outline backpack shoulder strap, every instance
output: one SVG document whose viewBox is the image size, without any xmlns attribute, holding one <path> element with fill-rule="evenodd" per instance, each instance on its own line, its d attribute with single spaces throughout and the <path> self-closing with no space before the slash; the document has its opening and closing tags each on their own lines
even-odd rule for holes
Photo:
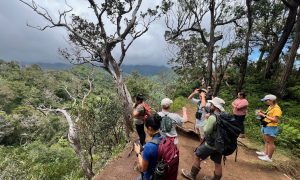
<svg viewBox="0 0 300 180">
<path fill-rule="evenodd" d="M 154 144 L 159 145 L 162 139 L 162 137 L 158 137 L 160 138 L 151 139 L 153 140 L 149 141 L 150 143 Z"/>
</svg>

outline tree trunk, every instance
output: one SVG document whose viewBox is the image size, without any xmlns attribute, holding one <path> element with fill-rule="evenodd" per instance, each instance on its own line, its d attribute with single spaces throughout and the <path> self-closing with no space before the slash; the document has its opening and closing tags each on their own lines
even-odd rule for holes
<svg viewBox="0 0 300 180">
<path fill-rule="evenodd" d="M 62 113 L 65 117 L 68 123 L 69 128 L 68 131 L 68 139 L 70 144 L 77 155 L 80 159 L 80 164 L 83 171 L 85 175 L 88 179 L 92 179 L 95 174 L 93 173 L 91 164 L 88 161 L 84 155 L 81 148 L 80 140 L 77 134 L 76 129 L 74 122 L 71 117 L 69 113 L 66 112 L 68 111 L 61 109 L 57 109 L 57 111 Z"/>
<path fill-rule="evenodd" d="M 297 73 L 296 78 L 300 80 L 300 68 L 299 66 Z"/>
<path fill-rule="evenodd" d="M 286 64 L 283 75 L 280 82 L 280 86 L 278 90 L 278 93 L 280 97 L 283 97 L 285 94 L 286 89 L 286 85 L 288 81 L 290 75 L 292 71 L 294 63 L 296 58 L 297 52 L 300 42 L 300 12 L 298 12 L 297 22 L 296 23 L 295 28 L 296 34 L 291 47 L 289 51 L 289 53 L 287 57 Z"/>
<path fill-rule="evenodd" d="M 213 69 L 212 71 L 213 57 L 214 49 L 215 39 L 214 34 L 215 36 L 215 0 L 211 0 L 210 3 L 209 9 L 210 11 L 210 39 L 208 43 L 208 47 L 207 68 L 207 86 L 210 86 L 212 82 L 212 77 Z"/>
<path fill-rule="evenodd" d="M 263 57 L 266 51 L 265 50 L 261 50 L 261 52 L 256 64 L 258 65 L 256 66 L 257 72 L 261 72 L 262 68 L 262 66 L 261 66 L 263 63 Z"/>
<path fill-rule="evenodd" d="M 239 73 L 240 74 L 239 77 L 237 89 L 237 92 L 239 92 L 241 91 L 243 86 L 247 68 L 249 52 L 249 44 L 252 28 L 252 18 L 251 1 L 253 0 L 246 0 L 247 8 L 248 27 L 248 30 L 246 36 L 245 45 L 245 49 L 243 61 L 241 63 Z"/>
<path fill-rule="evenodd" d="M 126 134 L 126 141 L 130 141 L 130 135 L 132 131 L 133 133 L 133 128 L 131 118 L 131 116 L 133 108 L 133 102 L 131 96 L 123 79 L 122 72 L 120 67 L 116 62 L 116 61 L 111 54 L 108 51 L 103 53 L 106 54 L 102 56 L 106 57 L 106 62 L 109 62 L 109 66 L 108 64 L 106 68 L 104 68 L 107 72 L 111 74 L 114 80 L 117 90 L 117 92 L 119 96 L 124 109 L 123 115 Z"/>
<path fill-rule="evenodd" d="M 270 79 L 271 77 L 274 73 L 274 63 L 277 59 L 278 61 L 279 56 L 281 53 L 284 46 L 285 45 L 292 30 L 296 19 L 297 11 L 298 6 L 294 7 L 290 7 L 289 13 L 284 26 L 282 34 L 279 41 L 276 44 L 270 56 L 269 56 L 265 72 L 265 79 Z"/>
<path fill-rule="evenodd" d="M 217 79 L 214 85 L 214 91 L 213 96 L 216 97 L 217 96 L 221 86 L 223 78 L 224 78 L 225 71 L 221 71 L 220 74 L 219 74 Z"/>
<path fill-rule="evenodd" d="M 123 113 L 125 127 L 126 133 L 126 137 L 128 141 L 130 137 L 130 133 L 133 132 L 133 128 L 131 118 L 133 104 L 132 99 L 126 85 L 125 84 L 121 74 L 121 76 L 120 77 L 116 77 L 115 81 L 118 91 L 118 93 L 121 99 L 123 107 L 124 107 L 124 115 Z"/>
</svg>

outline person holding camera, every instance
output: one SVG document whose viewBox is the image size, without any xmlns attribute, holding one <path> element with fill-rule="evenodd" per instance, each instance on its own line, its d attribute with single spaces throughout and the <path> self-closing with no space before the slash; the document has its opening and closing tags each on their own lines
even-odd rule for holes
<svg viewBox="0 0 300 180">
<path fill-rule="evenodd" d="M 240 130 L 241 128 L 241 133 L 239 137 L 241 138 L 245 138 L 245 133 L 244 122 L 247 111 L 248 106 L 248 102 L 246 98 L 246 93 L 244 92 L 239 92 L 237 95 L 238 98 L 236 99 L 232 102 L 233 112 L 235 118 L 239 124 Z"/>
<path fill-rule="evenodd" d="M 158 154 L 158 145 L 150 142 L 148 142 L 144 145 L 143 150 L 139 143 L 135 143 L 135 147 L 134 149 L 137 155 L 138 159 L 138 168 L 141 173 L 141 175 L 136 179 L 141 180 L 150 180 L 155 170 L 156 164 L 157 164 Z M 158 114 L 154 114 L 153 116 L 148 117 L 145 123 L 146 131 L 146 132 L 152 139 L 152 140 L 161 138 L 159 131 L 161 123 L 161 118 Z"/>
<path fill-rule="evenodd" d="M 204 129 L 203 129 L 205 122 L 205 118 L 206 110 L 205 112 L 206 100 L 206 95 L 207 91 L 206 89 L 202 89 L 196 88 L 190 95 L 188 98 L 189 99 L 194 103 L 197 104 L 197 110 L 195 116 L 196 118 L 195 129 L 200 138 L 200 142 L 202 142 L 204 138 Z M 194 98 L 195 95 L 199 95 L 199 99 Z"/>
<path fill-rule="evenodd" d="M 223 99 L 216 97 L 210 101 L 211 105 L 210 110 L 211 108 L 211 114 L 207 120 L 206 121 L 204 128 L 205 138 L 206 138 L 205 143 L 200 144 L 195 151 L 195 155 L 191 170 L 183 169 L 182 170 L 182 175 L 187 179 L 192 180 L 196 180 L 196 178 L 201 168 L 200 166 L 203 161 L 209 157 L 213 161 L 214 161 L 215 166 L 214 175 L 212 179 L 215 180 L 220 180 L 222 176 L 222 167 L 221 163 L 222 159 L 222 154 L 216 150 L 214 143 L 216 139 L 217 133 L 217 118 L 221 113 L 225 111 L 224 107 L 225 103 Z"/>
<path fill-rule="evenodd" d="M 277 103 L 277 98 L 275 95 L 269 94 L 264 97 L 264 98 L 260 100 L 263 101 L 269 106 L 266 112 L 262 112 L 262 111 L 258 112 L 257 115 L 262 117 L 262 126 L 261 130 L 263 134 L 263 138 L 265 143 L 265 146 L 264 151 L 259 152 L 259 151 L 256 152 L 258 156 L 258 158 L 264 161 L 271 162 L 272 162 L 272 156 L 275 150 L 275 146 L 274 142 L 278 134 L 279 128 L 278 130 L 279 121 L 282 115 L 282 113 L 281 109 Z"/>
</svg>

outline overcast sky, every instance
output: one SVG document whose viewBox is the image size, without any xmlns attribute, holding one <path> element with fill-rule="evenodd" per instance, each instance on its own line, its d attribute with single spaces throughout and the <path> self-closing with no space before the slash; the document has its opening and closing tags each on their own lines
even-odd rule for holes
<svg viewBox="0 0 300 180">
<path fill-rule="evenodd" d="M 33 12 L 34 11 L 17 0 L 0 0 L 0 24 L 1 28 L 0 39 L 0 59 L 9 60 L 15 60 L 21 62 L 38 62 L 53 63 L 60 62 L 64 63 L 66 62 L 58 53 L 58 48 L 63 48 L 68 46 L 66 42 L 67 35 L 65 30 L 59 28 L 53 29 L 48 29 L 44 31 L 40 31 L 26 26 L 27 23 L 34 25 L 38 25 L 42 26 L 46 24 L 46 21 Z M 139 39 L 134 42 L 134 43 L 130 48 L 124 62 L 126 64 L 140 64 L 163 65 L 167 65 L 168 58 L 165 52 L 167 45 L 163 37 L 165 29 L 165 25 L 162 19 L 151 26 L 149 31 Z M 88 7 L 87 0 L 71 0 L 67 1 L 74 7 L 75 12 L 83 16 L 90 17 L 89 10 L 85 7 Z M 54 13 L 60 8 L 64 7 L 64 0 L 39 0 L 41 1 L 40 5 L 47 8 L 50 12 Z M 148 3 L 153 4 L 153 0 L 148 0 Z"/>
</svg>

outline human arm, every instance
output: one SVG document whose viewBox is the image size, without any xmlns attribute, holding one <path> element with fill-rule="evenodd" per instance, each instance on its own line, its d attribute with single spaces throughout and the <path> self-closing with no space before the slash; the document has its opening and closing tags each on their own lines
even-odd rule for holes
<svg viewBox="0 0 300 180">
<path fill-rule="evenodd" d="M 211 134 L 213 131 L 214 126 L 216 122 L 216 117 L 213 115 L 211 115 L 206 121 L 205 125 L 204 126 L 204 133 L 207 135 Z"/>
<path fill-rule="evenodd" d="M 245 108 L 248 106 L 248 101 L 246 100 L 242 100 L 239 104 L 235 106 L 238 110 Z"/>
<path fill-rule="evenodd" d="M 195 89 L 189 96 L 188 99 L 192 99 L 195 95 L 199 93 L 199 89 Z"/>
<path fill-rule="evenodd" d="M 143 104 L 142 106 L 141 104 L 139 105 L 135 108 L 134 107 L 133 113 L 133 117 L 137 117 L 140 116 L 140 112 L 141 114 L 144 110 Z"/>
<path fill-rule="evenodd" d="M 137 153 L 138 159 L 138 166 L 140 171 L 143 172 L 147 170 L 149 165 L 149 162 L 146 160 L 144 160 L 140 151 L 141 150 L 140 145 L 135 143 L 135 152 Z M 143 156 L 148 155 L 147 152 L 149 151 L 145 150 L 147 151 L 144 150 L 145 153 L 146 151 L 146 154 Z"/>
<path fill-rule="evenodd" d="M 206 106 L 206 93 L 205 92 L 201 92 L 200 95 L 201 102 L 201 106 L 204 107 Z"/>
<path fill-rule="evenodd" d="M 264 117 L 265 119 L 271 121 L 269 122 L 273 122 L 278 123 L 281 115 L 277 115 L 272 117 L 265 114 L 261 112 L 259 112 L 258 115 Z"/>
<path fill-rule="evenodd" d="M 188 121 L 187 112 L 187 108 L 185 107 L 182 108 L 183 114 L 182 122 L 184 123 Z"/>
</svg>

